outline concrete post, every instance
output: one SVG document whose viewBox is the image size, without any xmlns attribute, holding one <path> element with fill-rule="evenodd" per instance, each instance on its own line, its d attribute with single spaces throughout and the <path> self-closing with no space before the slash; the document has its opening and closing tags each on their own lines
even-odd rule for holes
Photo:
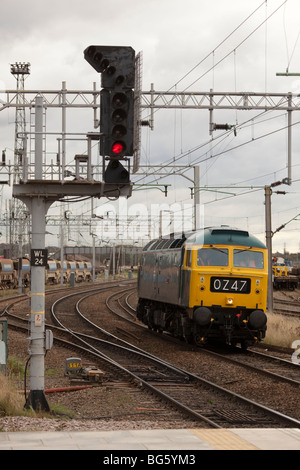
<svg viewBox="0 0 300 470">
<path fill-rule="evenodd" d="M 30 344 L 29 348 L 30 356 L 30 392 L 24 408 L 32 408 L 37 411 L 49 411 L 50 409 L 45 396 L 44 389 L 44 367 L 45 345 L 45 265 L 47 261 L 47 256 L 45 252 L 45 232 L 46 224 L 45 217 L 49 206 L 46 202 L 44 198 L 32 197 L 30 204 L 32 221 L 31 258 L 31 275 L 30 330 Z M 43 137 L 42 133 L 43 123 L 43 98 L 38 96 L 36 99 L 35 120 L 35 180 L 42 180 L 42 171 L 43 167 L 42 156 L 42 145 Z"/>
</svg>

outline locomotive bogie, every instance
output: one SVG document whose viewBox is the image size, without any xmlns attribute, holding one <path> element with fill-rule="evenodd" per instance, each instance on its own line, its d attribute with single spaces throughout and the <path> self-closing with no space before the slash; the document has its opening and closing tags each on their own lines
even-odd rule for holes
<svg viewBox="0 0 300 470">
<path fill-rule="evenodd" d="M 267 253 L 264 245 L 246 232 L 221 227 L 213 229 L 207 229 L 200 234 L 196 232 L 191 236 L 183 239 L 180 248 L 172 249 L 172 238 L 168 248 L 158 250 L 158 242 L 149 245 L 142 255 L 138 278 L 138 301 L 137 317 L 153 329 L 167 331 L 175 336 L 200 344 L 212 339 L 219 339 L 231 344 L 236 342 L 259 341 L 265 336 L 266 324 L 267 274 Z"/>
</svg>

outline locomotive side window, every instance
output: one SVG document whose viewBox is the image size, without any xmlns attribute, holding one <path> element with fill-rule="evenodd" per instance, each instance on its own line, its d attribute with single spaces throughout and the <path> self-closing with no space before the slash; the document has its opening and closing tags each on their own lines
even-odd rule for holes
<svg viewBox="0 0 300 470">
<path fill-rule="evenodd" d="M 252 251 L 244 250 L 239 250 L 235 249 L 234 252 L 234 266 L 237 267 L 247 267 L 259 269 L 263 269 L 264 265 L 263 258 L 263 253 L 261 252 Z"/>
<path fill-rule="evenodd" d="M 186 253 L 186 266 L 189 267 L 191 266 L 192 262 L 192 250 L 187 250 Z"/>
<path fill-rule="evenodd" d="M 228 266 L 228 249 L 208 248 L 203 248 L 198 250 L 197 258 L 197 262 L 198 266 Z"/>
</svg>

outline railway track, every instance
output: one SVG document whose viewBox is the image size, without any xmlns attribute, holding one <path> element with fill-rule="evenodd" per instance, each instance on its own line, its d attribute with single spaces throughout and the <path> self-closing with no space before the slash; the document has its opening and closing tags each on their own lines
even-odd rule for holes
<svg viewBox="0 0 300 470">
<path fill-rule="evenodd" d="M 294 363 L 289 360 L 267 354 L 253 350 L 244 351 L 239 348 L 225 348 L 221 354 L 210 348 L 204 348 L 205 352 L 215 357 L 221 361 L 225 361 L 242 366 L 246 369 L 255 371 L 265 376 L 273 377 L 277 380 L 295 385 L 300 387 L 300 365 Z M 113 294 L 109 297 L 107 303 L 110 309 L 113 313 L 130 322 L 135 322 L 135 312 L 134 308 L 129 302 L 129 297 L 132 295 L 126 291 L 125 295 L 119 293 Z M 115 305 L 118 305 L 123 311 L 123 315 L 117 311 Z M 170 339 L 167 335 L 160 335 L 161 338 Z M 138 325 L 144 328 L 144 324 L 138 323 Z M 108 304 L 114 300 L 114 305 L 110 305 Z M 201 353 L 202 349 L 198 351 Z"/>
<path fill-rule="evenodd" d="M 299 427 L 300 422 L 281 413 L 243 397 L 210 381 L 201 378 L 197 375 L 184 370 L 148 353 L 97 325 L 81 311 L 81 305 L 91 296 L 102 294 L 110 287 L 101 287 L 101 289 L 86 292 L 72 293 L 61 298 L 54 303 L 51 308 L 52 319 L 56 323 L 56 327 L 49 325 L 53 330 L 55 341 L 73 348 L 80 348 L 81 354 L 85 353 L 101 363 L 101 367 L 109 368 L 112 374 L 123 375 L 130 378 L 138 387 L 142 387 L 154 393 L 190 417 L 214 427 L 259 426 L 269 427 L 276 426 Z M 125 315 L 131 323 L 135 323 L 132 309 L 128 300 L 130 294 L 129 287 L 119 283 L 115 288 L 119 291 L 110 295 L 105 303 L 111 307 L 111 303 L 116 298 L 119 309 L 124 309 L 124 297 L 127 298 Z M 77 296 L 75 309 L 70 309 L 70 302 Z M 61 337 L 67 334 L 69 339 Z M 117 310 L 115 305 L 112 310 Z"/>
<path fill-rule="evenodd" d="M 107 335 L 113 342 L 72 331 L 72 336 L 84 343 L 88 350 L 92 349 L 93 353 L 99 356 L 110 365 L 127 374 L 136 382 L 138 386 L 142 386 L 159 396 L 194 419 L 198 419 L 213 427 L 224 427 L 241 425 L 272 426 L 278 425 L 295 426 L 297 421 L 283 415 L 237 395 L 214 384 L 200 378 L 195 375 L 174 366 L 124 341 L 100 327 L 86 318 L 80 310 L 79 305 L 90 295 L 87 295 L 76 302 L 76 313 L 86 322 L 103 335 Z M 62 328 L 66 326 L 58 317 L 63 317 L 63 312 L 57 314 L 56 309 L 58 302 L 52 308 L 52 315 Z M 109 300 L 117 296 L 120 304 L 120 293 L 109 295 Z M 129 292 L 127 287 L 124 292 Z M 224 401 L 226 401 L 226 405 L 224 409 Z M 61 298 L 59 303 L 64 302 Z M 217 407 L 216 403 L 221 403 Z"/>
<path fill-rule="evenodd" d="M 275 313 L 279 313 L 291 316 L 298 317 L 300 316 L 300 301 L 298 300 L 291 299 L 291 300 L 280 299 L 276 299 L 274 303 L 274 309 L 273 309 Z"/>
<path fill-rule="evenodd" d="M 270 380 L 273 378 L 276 383 L 288 384 L 295 388 L 295 396 L 299 396 L 300 376 L 300 365 L 291 361 L 291 357 L 287 359 L 253 350 L 244 351 L 239 348 L 231 348 L 229 347 L 224 349 L 222 353 L 219 353 L 214 350 L 205 348 L 197 350 L 198 354 L 206 355 L 208 354 L 216 359 L 220 363 L 215 367 L 222 369 L 221 362 L 224 362 L 237 365 L 252 373 L 256 373 Z M 116 305 L 120 305 L 125 312 L 125 317 L 129 314 L 129 322 L 134 316 L 134 307 L 129 302 L 130 293 L 125 295 L 122 303 L 119 294 L 112 295 L 110 299 L 114 297 L 117 299 L 117 303 L 110 307 L 115 314 L 120 315 L 116 309 Z M 176 341 L 178 345 L 182 343 L 165 335 L 154 333 L 155 335 L 160 337 L 169 341 Z M 238 377 L 232 381 L 239 381 Z M 144 327 L 143 323 L 138 325 Z M 201 360 L 205 362 L 205 357 Z M 251 380 L 249 376 L 249 381 Z"/>
</svg>

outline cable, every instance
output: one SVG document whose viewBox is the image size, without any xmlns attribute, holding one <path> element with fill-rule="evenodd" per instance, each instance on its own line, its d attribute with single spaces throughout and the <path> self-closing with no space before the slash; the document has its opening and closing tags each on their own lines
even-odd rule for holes
<svg viewBox="0 0 300 470">
<path fill-rule="evenodd" d="M 221 140 L 215 144 L 210 150 L 210 151 L 226 139 L 227 139 L 231 132 L 226 131 L 220 135 L 204 143 L 198 145 L 192 149 L 188 150 L 174 158 L 174 156 L 170 159 L 160 168 L 164 168 L 174 164 L 176 162 L 187 156 L 189 156 L 196 151 L 199 150 L 209 144 L 213 141 Z M 258 119 L 259 117 L 267 114 L 268 113 L 276 111 L 276 107 L 267 111 L 263 111 L 259 113 L 253 118 L 248 119 L 236 127 L 236 129 L 242 129 L 248 126 L 250 122 L 252 123 L 254 119 Z M 219 156 L 229 151 L 230 150 L 226 150 L 226 152 L 221 152 L 211 157 L 200 160 L 207 152 L 199 156 L 190 163 L 186 170 L 187 171 L 197 162 L 201 163 L 215 157 L 215 156 Z M 258 122 L 259 124 L 264 122 L 267 120 L 273 119 L 281 116 L 282 115 L 265 119 Z M 156 170 L 154 170 L 149 176 L 155 177 Z M 136 183 L 145 179 L 143 175 L 140 179 L 136 180 Z M 252 138 L 251 141 L 247 141 L 247 144 L 257 139 Z M 159 180 L 166 176 L 160 176 L 155 182 Z M 240 145 L 247 145 L 245 143 Z M 283 128 L 282 129 L 287 128 L 287 126 Z M 231 148 L 235 150 L 235 147 Z M 176 175 L 176 171 L 174 171 L 174 172 Z M 298 123 L 294 123 L 294 125 Z"/>
<path fill-rule="evenodd" d="M 79 196 L 75 196 L 75 197 L 71 199 L 63 197 L 57 200 L 60 202 L 64 202 L 71 203 L 81 202 L 92 198 L 94 196 L 83 196 L 85 197 Z"/>
<path fill-rule="evenodd" d="M 31 355 L 27 360 L 25 365 L 24 378 L 24 391 L 25 403 L 27 400 L 27 372 L 28 366 L 30 362 L 31 358 Z"/>
<path fill-rule="evenodd" d="M 290 58 L 289 56 L 289 52 L 287 34 L 285 20 L 286 9 L 286 5 L 285 5 L 283 17 L 283 24 L 284 32 L 286 47 L 287 58 L 288 62 L 287 66 L 286 71 L 288 74 L 290 64 L 295 51 L 296 46 L 300 35 L 300 30 L 299 30 L 294 46 Z"/>
<path fill-rule="evenodd" d="M 293 55 L 298 41 L 300 34 L 300 30 L 299 30 L 297 38 L 295 42 L 295 43 L 291 56 L 290 60 L 288 64 L 287 71 L 288 71 Z"/>
<path fill-rule="evenodd" d="M 189 75 L 199 66 L 212 54 L 214 55 L 216 50 L 220 47 L 245 23 L 265 4 L 266 0 L 264 0 L 262 4 L 261 4 L 244 20 L 240 24 L 223 40 L 208 54 L 188 72 L 179 80 L 172 86 L 166 91 L 169 91 L 175 87 L 183 80 Z M 232 51 L 215 64 L 206 72 L 195 81 L 188 87 L 183 91 L 185 91 L 191 86 L 216 67 L 220 63 L 224 60 L 254 33 L 262 25 L 269 19 L 267 17 L 264 22 L 257 28 L 241 43 Z M 160 110 L 158 108 L 155 113 Z M 288 1 L 285 0 L 284 4 Z M 273 14 L 269 16 L 271 17 L 273 15 Z"/>
<path fill-rule="evenodd" d="M 228 57 L 235 51 L 245 42 L 262 26 L 289 0 L 283 0 L 285 1 L 262 22 L 245 38 L 232 50 L 228 53 L 208 70 L 195 80 L 187 87 L 182 91 L 185 91 L 192 86 L 218 65 L 222 62 Z"/>
<path fill-rule="evenodd" d="M 197 79 L 188 87 L 184 91 L 198 81 L 210 71 L 229 56 L 232 52 L 236 53 L 236 49 L 238 48 L 247 40 L 263 25 L 283 6 L 287 3 L 288 0 L 285 0 L 281 5 L 268 16 L 266 13 L 266 18 L 245 38 L 230 52 L 227 54 Z M 255 12 L 263 6 L 266 2 L 265 1 L 250 15 L 231 33 L 215 48 L 213 52 L 225 42 L 235 31 L 239 29 L 241 25 L 247 21 Z M 212 53 L 210 53 L 201 61 L 195 66 L 186 74 L 172 87 L 169 90 L 175 86 L 179 83 L 204 61 Z M 175 158 L 173 158 L 173 162 L 169 162 L 164 166 L 169 166 L 185 156 L 189 153 L 191 153 L 191 149 L 190 151 L 186 152 L 182 155 Z M 202 147 L 207 144 L 202 144 L 194 148 L 192 151 L 193 152 Z M 156 173 L 152 173 L 153 177 Z"/>
<path fill-rule="evenodd" d="M 173 88 L 175 87 L 182 81 L 190 74 L 207 59 L 210 55 L 215 53 L 215 51 L 225 43 L 236 31 L 254 15 L 265 3 L 265 0 L 264 0 L 262 4 L 261 4 L 244 20 L 228 35 L 208 54 L 198 63 L 188 72 L 171 87 L 167 90 L 169 91 Z"/>
</svg>

